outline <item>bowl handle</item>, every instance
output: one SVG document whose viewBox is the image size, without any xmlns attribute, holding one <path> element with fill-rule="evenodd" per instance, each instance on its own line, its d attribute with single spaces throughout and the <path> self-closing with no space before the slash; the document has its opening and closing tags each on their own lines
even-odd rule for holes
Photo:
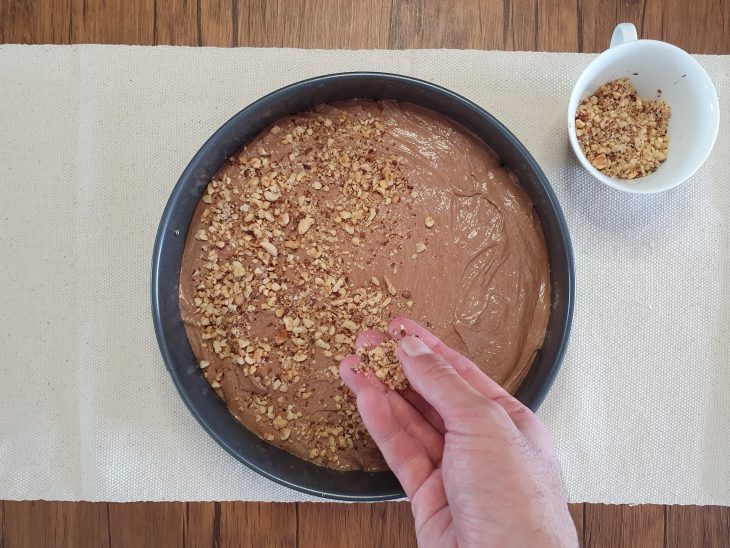
<svg viewBox="0 0 730 548">
<path fill-rule="evenodd" d="M 637 32 L 635 26 L 631 23 L 621 23 L 614 28 L 610 43 L 610 48 L 629 42 L 638 40 Z"/>
</svg>

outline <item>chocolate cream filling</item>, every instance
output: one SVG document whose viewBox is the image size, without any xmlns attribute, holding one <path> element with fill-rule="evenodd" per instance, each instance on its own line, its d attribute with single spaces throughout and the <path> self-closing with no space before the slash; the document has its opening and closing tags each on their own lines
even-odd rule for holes
<svg viewBox="0 0 730 548">
<path fill-rule="evenodd" d="M 187 239 L 180 279 L 180 306 L 189 341 L 205 375 L 237 419 L 256 434 L 302 458 L 337 469 L 381 470 L 388 467 L 359 420 L 353 396 L 336 374 L 340 357 L 353 352 L 356 329 L 383 327 L 391 317 L 404 315 L 427 327 L 451 347 L 464 354 L 509 391 L 516 390 L 542 344 L 549 316 L 550 298 L 548 255 L 541 227 L 529 197 L 491 149 L 462 126 L 425 108 L 399 102 L 355 100 L 324 106 L 280 120 L 234 156 L 214 178 L 194 214 Z M 318 325 L 318 313 L 334 308 L 330 318 L 352 318 L 356 325 L 333 334 Z M 355 308 L 376 294 L 381 296 L 367 313 Z M 259 206 L 247 198 L 253 191 L 260 194 Z M 253 216 L 263 232 L 251 228 Z M 313 225 L 302 234 L 302 222 Z M 305 274 L 317 265 L 319 274 Z M 332 281 L 325 273 L 332 264 Z M 376 187 L 387 180 L 387 190 Z"/>
</svg>

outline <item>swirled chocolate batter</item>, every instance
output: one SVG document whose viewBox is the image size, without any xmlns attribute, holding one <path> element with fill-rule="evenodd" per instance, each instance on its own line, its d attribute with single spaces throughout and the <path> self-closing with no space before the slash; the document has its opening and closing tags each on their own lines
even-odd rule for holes
<svg viewBox="0 0 730 548">
<path fill-rule="evenodd" d="M 466 355 L 510 391 L 518 386 L 543 341 L 549 314 L 550 289 L 547 251 L 539 221 L 526 194 L 489 148 L 458 124 L 424 108 L 398 102 L 348 101 L 282 119 L 234 156 L 210 182 L 191 222 L 181 272 L 180 305 L 187 333 L 203 373 L 239 421 L 265 439 L 305 459 L 337 469 L 384 470 L 384 461 L 361 423 L 353 396 L 338 377 L 338 361 L 354 351 L 355 336 L 363 329 L 384 328 L 391 317 L 403 314 L 428 327 L 448 344 Z"/>
</svg>

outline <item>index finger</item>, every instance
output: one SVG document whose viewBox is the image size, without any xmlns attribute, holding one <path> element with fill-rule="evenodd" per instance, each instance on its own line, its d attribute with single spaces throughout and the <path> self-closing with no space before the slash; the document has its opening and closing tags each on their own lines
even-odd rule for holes
<svg viewBox="0 0 730 548">
<path fill-rule="evenodd" d="M 482 395 L 502 406 L 513 419 L 523 421 L 524 411 L 529 411 L 527 407 L 514 397 L 495 381 L 481 370 L 478 366 L 465 356 L 448 346 L 435 335 L 417 323 L 405 317 L 396 317 L 389 323 L 388 332 L 394 338 L 400 339 L 404 336 L 411 335 L 418 337 L 437 354 L 449 362 L 461 377 L 473 388 Z"/>
<path fill-rule="evenodd" d="M 410 405 L 423 415 L 423 416 L 433 427 L 437 431 L 443 435 L 444 429 L 443 419 L 433 408 L 419 393 L 409 387 L 401 395 Z M 356 339 L 355 345 L 358 349 L 363 347 L 370 348 L 378 345 L 391 338 L 389 335 L 379 330 L 367 330 L 360 333 Z M 361 382 L 356 379 L 351 379 L 349 371 L 341 371 L 341 376 L 344 374 L 347 378 L 347 384 Z"/>
<path fill-rule="evenodd" d="M 392 407 L 383 401 L 383 394 L 371 389 L 360 391 L 357 395 L 357 401 L 362 420 L 373 439 L 382 453 L 389 467 L 397 477 L 408 497 L 412 498 L 415 493 L 433 471 L 435 466 L 433 461 L 424 447 L 412 434 L 408 432 L 394 414 Z"/>
<path fill-rule="evenodd" d="M 343 360 L 340 366 L 340 374 L 344 382 L 355 392 L 359 412 L 365 426 L 380 450 L 389 467 L 398 478 L 408 497 L 411 498 L 432 472 L 443 453 L 443 437 L 434 430 L 428 422 L 397 393 L 385 390 L 378 380 L 369 376 L 355 373 L 351 368 L 359 361 L 356 355 L 350 355 Z"/>
<path fill-rule="evenodd" d="M 395 338 L 400 339 L 404 336 L 411 335 L 418 337 L 437 354 L 449 362 L 463 378 L 483 395 L 492 398 L 509 394 L 506 390 L 488 376 L 475 364 L 465 356 L 449 347 L 435 335 L 417 323 L 405 317 L 396 317 L 389 323 L 388 332 Z"/>
</svg>

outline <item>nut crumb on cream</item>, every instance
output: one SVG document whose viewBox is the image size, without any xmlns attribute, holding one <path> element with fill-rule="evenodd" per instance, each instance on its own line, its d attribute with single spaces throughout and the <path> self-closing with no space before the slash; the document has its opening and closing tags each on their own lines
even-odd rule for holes
<svg viewBox="0 0 730 548">
<path fill-rule="evenodd" d="M 200 267 L 193 272 L 195 287 L 195 311 L 203 345 L 220 361 L 230 361 L 240 367 L 239 374 L 260 390 L 253 394 L 247 407 L 252 410 L 264 439 L 286 441 L 293 437 L 308 444 L 307 456 L 316 453 L 315 462 L 337 468 L 341 451 L 369 438 L 359 418 L 353 397 L 340 381 L 337 367 L 330 366 L 323 371 L 341 387 L 334 403 L 339 415 L 335 424 L 301 419 L 317 386 L 309 377 L 308 362 L 320 359 L 340 360 L 354 351 L 354 339 L 361 330 L 385 328 L 388 317 L 385 307 L 407 309 L 406 300 L 398 296 L 388 281 L 388 298 L 378 287 L 353 285 L 348 277 L 346 257 L 338 251 L 341 235 L 329 232 L 329 223 L 317 221 L 334 215 L 355 246 L 360 242 L 356 234 L 372 232 L 378 212 L 399 201 L 404 184 L 399 172 L 397 155 L 375 158 L 369 156 L 370 141 L 380 139 L 386 127 L 375 117 L 356 119 L 315 116 L 296 124 L 284 134 L 279 124 L 268 132 L 293 146 L 288 158 L 276 160 L 261 146 L 245 150 L 233 160 L 239 166 L 236 178 L 226 174 L 209 182 L 195 239 L 203 244 L 200 248 Z M 261 336 L 252 329 L 256 316 L 270 316 L 275 330 L 273 337 Z M 300 150 L 296 143 L 311 137 L 328 145 L 319 150 Z M 340 191 L 314 194 L 302 189 L 324 190 L 325 183 L 338 186 Z M 290 394 L 288 408 L 281 409 L 276 394 Z M 222 375 L 210 383 L 214 389 L 221 389 Z M 201 370 L 210 368 L 210 360 L 199 361 Z M 352 140 L 340 138 L 343 134 L 362 137 Z M 280 364 L 279 369 L 269 366 L 273 362 Z"/>
<path fill-rule="evenodd" d="M 409 316 L 473 359 L 486 358 L 479 365 L 512 391 L 520 381 L 543 337 L 549 308 L 549 273 L 543 235 L 529 199 L 491 150 L 453 122 L 414 105 L 356 100 L 282 118 L 232 157 L 207 186 L 192 218 L 180 276 L 180 307 L 188 336 L 201 372 L 240 423 L 265 440 L 317 464 L 341 470 L 383 470 L 387 466 L 359 417 L 354 395 L 339 379 L 339 362 L 355 351 L 356 337 L 364 330 L 385 330 L 391 317 Z M 365 357 L 374 375 L 395 390 L 407 386 L 389 343 Z M 489 173 L 495 173 L 484 201 L 451 191 L 447 183 L 450 176 L 471 182 Z M 419 149 L 424 139 L 432 139 L 442 157 L 436 167 L 426 165 Z M 478 285 L 485 275 L 494 280 L 495 296 L 483 309 Z M 474 230 L 492 226 L 488 245 L 502 257 L 499 262 L 484 261 L 489 251 Z M 493 330 L 490 307 L 506 303 Z M 507 301 L 498 299 L 511 287 L 518 291 Z"/>
<path fill-rule="evenodd" d="M 603 85 L 581 103 L 575 117 L 575 132 L 582 151 L 592 165 L 607 176 L 630 180 L 653 173 L 667 157 L 669 138 L 667 131 L 672 109 L 662 100 L 651 101 L 640 98 L 628 79 L 618 79 Z"/>
<path fill-rule="evenodd" d="M 409 384 L 402 369 L 396 353 L 397 347 L 397 339 L 389 339 L 376 346 L 359 348 L 356 353 L 360 360 L 359 364 L 355 367 L 355 371 L 361 371 L 368 372 L 375 375 L 378 379 L 390 389 L 400 391 L 408 388 Z"/>
</svg>

